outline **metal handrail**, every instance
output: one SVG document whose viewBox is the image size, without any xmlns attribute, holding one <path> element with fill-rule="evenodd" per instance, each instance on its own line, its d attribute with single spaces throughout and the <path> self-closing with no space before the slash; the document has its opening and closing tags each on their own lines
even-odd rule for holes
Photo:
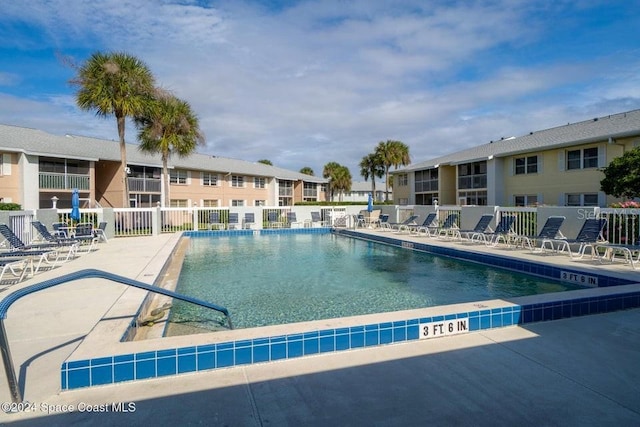
<svg viewBox="0 0 640 427">
<path fill-rule="evenodd" d="M 72 281 L 90 278 L 101 278 L 153 292 L 191 303 L 220 312 L 226 316 L 230 330 L 233 329 L 231 318 L 228 311 L 225 307 L 220 306 L 150 285 L 128 278 L 110 273 L 95 269 L 86 269 L 44 281 L 24 288 L 12 293 L 0 301 L 0 350 L 2 354 L 3 361 L 11 396 L 14 403 L 19 403 L 23 401 L 14 369 L 9 347 L 6 330 L 4 324 L 9 307 L 16 301 L 24 296 L 58 285 Z"/>
</svg>

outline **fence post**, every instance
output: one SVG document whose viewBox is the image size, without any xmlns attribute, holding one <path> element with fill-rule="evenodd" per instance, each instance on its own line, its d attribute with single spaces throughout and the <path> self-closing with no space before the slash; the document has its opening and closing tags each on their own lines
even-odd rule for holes
<svg viewBox="0 0 640 427">
<path fill-rule="evenodd" d="M 155 210 L 152 210 L 152 216 L 151 220 L 152 230 L 152 235 L 154 236 L 158 236 L 161 232 L 162 223 L 161 225 L 162 217 L 161 207 L 157 206 Z"/>
<path fill-rule="evenodd" d="M 194 206 L 192 211 L 192 215 L 193 221 L 192 219 L 193 225 L 193 229 L 194 231 L 198 231 L 199 229 L 199 208 L 196 206 Z"/>
</svg>

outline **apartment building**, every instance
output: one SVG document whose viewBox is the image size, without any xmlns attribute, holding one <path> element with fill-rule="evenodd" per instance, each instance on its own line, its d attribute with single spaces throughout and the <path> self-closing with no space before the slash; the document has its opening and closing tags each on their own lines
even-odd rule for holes
<svg viewBox="0 0 640 427">
<path fill-rule="evenodd" d="M 411 165 L 393 172 L 395 201 L 399 204 L 431 205 L 437 200 L 439 204 L 458 205 L 491 205 L 514 206 L 554 205 L 563 206 L 606 206 L 619 200 L 600 191 L 600 181 L 605 177 L 600 169 L 608 165 L 611 160 L 640 145 L 640 110 L 631 111 L 564 125 L 544 130 L 532 131 L 522 136 L 504 138 L 461 151 Z"/>
<path fill-rule="evenodd" d="M 18 203 L 25 209 L 51 208 L 55 199 L 59 208 L 70 208 L 72 189 L 78 188 L 83 207 L 122 207 L 122 191 L 124 184 L 118 142 L 75 135 L 55 135 L 34 129 L 0 124 L 0 201 Z M 127 170 L 131 207 L 150 207 L 164 204 L 164 194 L 168 191 L 171 207 L 196 206 L 206 207 L 257 206 L 291 206 L 300 201 L 326 201 L 326 179 L 263 164 L 197 153 L 185 158 L 169 158 L 169 188 L 164 188 L 160 156 L 141 152 L 136 144 L 127 144 Z"/>
</svg>

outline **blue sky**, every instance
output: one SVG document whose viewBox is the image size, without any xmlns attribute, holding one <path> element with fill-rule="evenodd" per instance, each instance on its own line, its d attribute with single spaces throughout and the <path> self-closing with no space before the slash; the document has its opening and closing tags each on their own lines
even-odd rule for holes
<svg viewBox="0 0 640 427">
<path fill-rule="evenodd" d="M 38 0 L 22 1 L 0 0 L 0 123 L 36 128 L 56 134 L 70 133 L 117 140 L 115 118 L 102 119 L 75 107 L 74 88 L 67 83 L 75 74 L 62 58 L 79 65 L 95 51 L 126 51 L 148 64 L 159 84 L 190 103 L 199 117 L 207 143 L 199 152 L 251 161 L 269 158 L 275 165 L 295 171 L 309 165 L 320 176 L 324 165 L 332 160 L 349 167 L 354 180 L 361 180 L 358 164 L 381 140 L 394 139 L 407 143 L 414 163 L 493 140 L 601 116 L 640 108 L 640 8 L 636 1 L 562 0 L 423 1 L 264 1 Z M 135 142 L 135 129 L 127 127 L 127 142 Z"/>
</svg>

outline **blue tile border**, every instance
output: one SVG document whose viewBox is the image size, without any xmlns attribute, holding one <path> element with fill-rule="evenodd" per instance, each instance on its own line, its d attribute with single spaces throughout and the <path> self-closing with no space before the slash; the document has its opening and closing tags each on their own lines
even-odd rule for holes
<svg viewBox="0 0 640 427">
<path fill-rule="evenodd" d="M 454 312 L 428 317 L 399 320 L 290 334 L 176 348 L 169 348 L 130 354 L 100 357 L 87 360 L 65 361 L 61 367 L 61 389 L 66 390 L 194 372 L 322 354 L 368 347 L 382 346 L 420 339 L 419 325 L 424 323 L 461 321 L 469 332 L 624 310 L 640 307 L 640 290 L 625 293 L 593 296 L 569 296 L 565 293 L 563 299 L 538 303 L 515 305 L 505 302 L 504 306 L 461 312 Z M 524 272 L 533 267 L 533 263 L 520 262 L 507 264 L 507 268 Z M 621 279 L 603 280 L 608 276 L 600 276 L 604 286 L 635 283 Z M 290 229 L 291 232 L 328 232 L 326 228 Z M 482 256 L 482 262 L 492 265 L 498 265 L 494 256 Z M 545 266 L 545 274 L 553 275 L 558 268 Z M 380 241 L 400 246 L 391 239 L 380 236 Z M 414 249 L 436 253 L 430 249 L 420 248 L 421 244 L 416 244 Z M 229 233 L 252 232 L 258 230 L 230 230 Z M 461 251 L 447 250 L 448 256 Z M 215 231 L 216 235 L 223 235 L 224 231 Z M 281 232 L 285 230 L 265 230 L 271 232 Z"/>
<path fill-rule="evenodd" d="M 179 348 L 175 348 L 84 360 L 69 361 L 62 364 L 61 373 L 61 388 L 65 390 L 193 372 L 301 357 L 311 355 L 405 342 L 419 339 L 419 324 L 425 323 L 463 319 L 468 326 L 468 332 L 603 313 L 640 307 L 640 291 L 621 294 L 571 298 L 549 302 L 518 305 L 507 305 L 490 309 L 451 313 L 436 316 L 321 330 L 293 334 Z"/>
</svg>

